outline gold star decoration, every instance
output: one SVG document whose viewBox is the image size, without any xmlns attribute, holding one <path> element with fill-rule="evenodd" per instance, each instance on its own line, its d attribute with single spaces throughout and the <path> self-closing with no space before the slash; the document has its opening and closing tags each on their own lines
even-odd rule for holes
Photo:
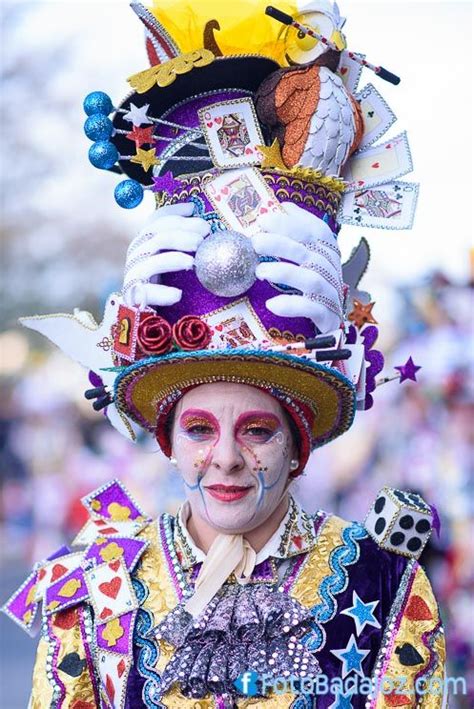
<svg viewBox="0 0 474 709">
<path fill-rule="evenodd" d="M 263 158 L 261 164 L 261 168 L 276 168 L 284 170 L 288 169 L 283 160 L 279 143 L 277 138 L 275 138 L 271 146 L 259 145 L 257 147 Z"/>
<path fill-rule="evenodd" d="M 107 510 L 110 516 L 113 521 L 126 521 L 130 518 L 131 512 L 130 508 L 124 505 L 114 502 L 108 505 Z"/>
<path fill-rule="evenodd" d="M 113 647 L 117 642 L 124 634 L 124 630 L 120 622 L 120 618 L 115 618 L 107 623 L 105 628 L 102 634 L 103 638 L 107 641 L 108 647 Z"/>
<path fill-rule="evenodd" d="M 131 162 L 138 164 L 147 172 L 152 166 L 156 165 L 160 162 L 156 156 L 155 148 L 148 150 L 144 150 L 140 148 L 136 148 L 136 155 L 132 156 L 130 159 Z"/>
<path fill-rule="evenodd" d="M 367 305 L 363 304 L 360 300 L 353 299 L 354 307 L 350 314 L 348 315 L 348 319 L 355 324 L 358 329 L 362 328 L 365 324 L 369 323 L 378 324 L 372 314 L 372 310 L 375 304 L 375 302 L 368 303 Z"/>
</svg>

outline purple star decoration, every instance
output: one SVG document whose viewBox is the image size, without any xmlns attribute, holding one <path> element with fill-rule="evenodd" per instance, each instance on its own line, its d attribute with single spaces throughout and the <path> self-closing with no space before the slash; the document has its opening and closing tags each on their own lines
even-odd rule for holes
<svg viewBox="0 0 474 709">
<path fill-rule="evenodd" d="M 153 184 L 152 188 L 151 188 L 153 192 L 166 192 L 169 196 L 181 189 L 183 184 L 181 180 L 175 179 L 171 171 L 169 171 L 162 175 L 157 177 L 153 177 Z"/>
<path fill-rule="evenodd" d="M 417 366 L 413 361 L 411 355 L 404 365 L 397 366 L 393 367 L 400 372 L 400 384 L 406 380 L 417 381 L 416 376 L 416 372 L 421 369 L 421 366 Z"/>
</svg>

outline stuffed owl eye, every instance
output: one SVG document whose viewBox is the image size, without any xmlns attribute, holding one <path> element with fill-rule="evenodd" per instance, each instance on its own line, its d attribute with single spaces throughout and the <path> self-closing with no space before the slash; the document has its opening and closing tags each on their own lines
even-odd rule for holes
<svg viewBox="0 0 474 709">
<path fill-rule="evenodd" d="M 327 46 L 320 41 L 312 37 L 293 27 L 289 26 L 284 31 L 285 58 L 288 65 L 303 65 L 311 63 L 327 50 Z M 311 12 L 300 15 L 296 18 L 303 26 L 313 30 L 317 33 L 322 35 L 338 46 L 340 50 L 344 49 L 346 45 L 344 37 L 337 27 L 334 24 L 329 16 L 320 12 Z"/>
</svg>

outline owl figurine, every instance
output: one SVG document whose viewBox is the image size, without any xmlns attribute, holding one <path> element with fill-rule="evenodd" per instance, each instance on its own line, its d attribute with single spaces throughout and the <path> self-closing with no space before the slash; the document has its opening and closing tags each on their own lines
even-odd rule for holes
<svg viewBox="0 0 474 709">
<path fill-rule="evenodd" d="M 338 51 L 290 26 L 283 28 L 281 39 L 284 44 L 284 56 L 288 66 L 274 72 L 260 85 L 256 98 L 256 109 L 260 121 L 268 130 L 270 139 L 278 139 L 284 164 L 289 168 L 296 166 L 310 167 L 328 176 L 339 176 L 346 161 L 358 146 L 363 134 L 363 120 L 359 104 L 345 88 L 341 78 L 337 73 L 341 54 L 346 45 L 342 30 L 345 20 L 340 14 L 337 4 L 324 0 L 310 0 L 299 4 L 300 13 L 295 18 L 300 23 L 311 28 L 331 41 Z"/>
</svg>

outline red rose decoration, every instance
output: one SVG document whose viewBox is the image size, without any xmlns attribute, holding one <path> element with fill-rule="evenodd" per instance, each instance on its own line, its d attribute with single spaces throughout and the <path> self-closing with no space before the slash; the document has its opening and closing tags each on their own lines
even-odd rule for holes
<svg viewBox="0 0 474 709">
<path fill-rule="evenodd" d="M 151 355 L 159 355 L 169 352 L 172 346 L 172 330 L 170 324 L 163 318 L 157 315 L 149 314 L 142 319 L 139 325 L 137 335 L 137 342 L 143 353 Z"/>
<path fill-rule="evenodd" d="M 177 346 L 184 350 L 190 350 L 205 349 L 209 344 L 212 338 L 212 333 L 210 327 L 202 320 L 196 316 L 188 315 L 183 317 L 173 325 L 173 337 Z"/>
</svg>

